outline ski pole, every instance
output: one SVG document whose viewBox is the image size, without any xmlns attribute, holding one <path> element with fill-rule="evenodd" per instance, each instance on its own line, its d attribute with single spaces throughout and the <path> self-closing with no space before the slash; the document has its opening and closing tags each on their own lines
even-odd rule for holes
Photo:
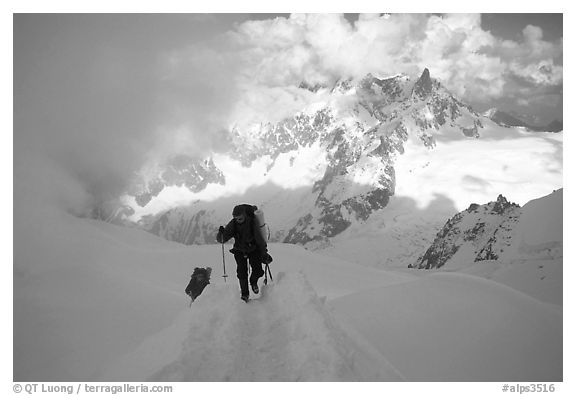
<svg viewBox="0 0 576 395">
<path fill-rule="evenodd" d="M 222 250 L 223 264 L 223 268 L 224 272 L 223 276 L 226 283 L 226 278 L 228 277 L 226 273 L 225 261 L 224 244 L 223 242 L 222 244 Z"/>
</svg>

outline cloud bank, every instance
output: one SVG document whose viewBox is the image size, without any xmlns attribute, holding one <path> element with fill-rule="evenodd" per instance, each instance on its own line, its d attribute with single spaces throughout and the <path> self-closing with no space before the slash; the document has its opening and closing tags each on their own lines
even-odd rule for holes
<svg viewBox="0 0 576 395">
<path fill-rule="evenodd" d="M 121 193 L 135 172 L 147 163 L 180 153 L 201 156 L 226 150 L 227 133 L 234 124 L 276 120 L 303 108 L 315 99 L 311 93 L 298 87 L 301 82 L 329 84 L 342 77 L 361 78 L 369 72 L 381 76 L 403 73 L 418 76 L 426 66 L 449 89 L 469 103 L 484 105 L 507 101 L 527 109 L 561 105 L 562 77 L 562 41 L 545 41 L 541 27 L 527 25 L 518 41 L 503 40 L 482 29 L 480 15 L 362 14 L 353 24 L 340 14 L 294 15 L 265 20 L 247 21 L 245 16 L 211 16 L 55 15 L 16 15 L 14 22 L 14 144 L 15 184 L 24 182 L 23 174 L 34 174 L 33 167 L 42 168 L 48 162 L 61 169 L 95 200 L 104 200 Z"/>
<path fill-rule="evenodd" d="M 528 25 L 524 30 L 521 41 L 502 40 L 483 30 L 480 14 L 432 15 L 416 14 L 362 15 L 352 24 L 340 14 L 315 14 L 311 15 L 293 15 L 289 18 L 277 18 L 273 20 L 244 22 L 229 36 L 246 67 L 242 75 L 245 82 L 267 86 L 298 85 L 302 80 L 324 83 L 343 76 L 361 77 L 368 73 L 390 75 L 398 73 L 418 74 L 426 67 L 452 91 L 469 102 L 485 101 L 511 95 L 526 96 L 515 90 L 514 78 L 519 79 L 532 88 L 562 84 L 562 42 L 548 42 L 543 40 L 543 33 L 540 27 Z"/>
<path fill-rule="evenodd" d="M 194 80 L 208 71 L 214 80 L 229 76 L 227 70 L 234 75 L 221 90 L 235 99 L 217 116 L 224 129 L 235 123 L 244 124 L 262 121 L 276 121 L 301 109 L 317 98 L 297 88 L 303 80 L 310 84 L 330 84 L 341 78 L 361 78 L 369 73 L 383 77 L 400 73 L 417 76 L 426 68 L 450 90 L 465 101 L 481 110 L 496 105 L 509 104 L 517 109 L 543 109 L 557 107 L 561 104 L 562 78 L 562 40 L 552 42 L 544 41 L 541 27 L 529 25 L 525 27 L 519 41 L 506 40 L 496 37 L 482 28 L 480 14 L 431 15 L 421 14 L 361 14 L 353 24 L 341 14 L 295 14 L 288 17 L 239 23 L 230 31 L 207 43 L 174 51 L 169 57 L 175 66 L 174 81 L 181 81 L 181 73 L 189 72 Z"/>
<path fill-rule="evenodd" d="M 33 197 L 45 203 L 49 201 L 76 213 L 122 194 L 135 172 L 150 161 L 181 152 L 199 155 L 211 146 L 214 131 L 221 127 L 220 117 L 235 99 L 230 88 L 235 74 L 234 65 L 215 66 L 218 59 L 209 53 L 204 63 L 199 56 L 185 70 L 170 59 L 172 51 L 183 53 L 182 49 L 220 34 L 227 29 L 215 29 L 213 18 L 191 18 L 132 15 L 19 14 L 14 16 L 14 187 L 19 191 L 36 190 Z M 52 184 L 47 180 L 59 180 Z"/>
</svg>

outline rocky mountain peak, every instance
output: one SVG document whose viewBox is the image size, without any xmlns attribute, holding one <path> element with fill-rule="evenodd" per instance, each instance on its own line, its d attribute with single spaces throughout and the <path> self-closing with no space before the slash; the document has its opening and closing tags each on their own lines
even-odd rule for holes
<svg viewBox="0 0 576 395">
<path fill-rule="evenodd" d="M 350 78 L 344 78 L 340 79 L 336 82 L 331 90 L 331 93 L 345 93 L 351 90 L 354 86 L 353 82 L 353 78 L 349 77 Z"/>
<path fill-rule="evenodd" d="M 496 260 L 509 247 L 513 229 L 517 223 L 521 213 L 521 209 L 519 205 L 509 202 L 503 195 L 499 195 L 496 201 L 482 205 L 471 204 L 469 208 L 457 214 L 448 221 L 438 233 L 432 244 L 418 261 L 409 267 L 424 269 L 439 268 L 449 263 L 456 255 L 461 254 L 458 260 L 463 261 L 475 262 L 489 260 Z"/>
<path fill-rule="evenodd" d="M 500 215 L 504 214 L 506 211 L 512 207 L 519 207 L 517 204 L 509 202 L 504 196 L 500 194 L 497 199 L 494 205 L 493 204 L 492 212 L 493 212 Z"/>
<path fill-rule="evenodd" d="M 432 82 L 428 68 L 425 68 L 419 79 L 417 81 L 414 86 L 412 93 L 416 96 L 422 99 L 427 98 L 430 94 L 432 90 Z"/>
<path fill-rule="evenodd" d="M 404 153 L 404 144 L 411 138 L 432 149 L 436 145 L 435 136 L 439 133 L 455 133 L 454 138 L 479 137 L 478 129 L 483 127 L 479 115 L 459 101 L 437 81 L 431 78 L 426 68 L 416 82 L 404 73 L 382 78 L 369 74 L 359 81 L 348 78 L 339 79 L 330 91 L 331 99 L 310 110 L 303 110 L 276 122 L 262 122 L 240 131 L 236 126 L 230 130 L 230 148 L 226 155 L 227 159 L 236 161 L 247 169 L 264 157 L 268 161 L 266 172 L 274 173 L 275 166 L 286 166 L 286 157 L 290 166 L 308 166 L 305 162 L 294 160 L 304 152 L 312 150 L 318 152 L 315 179 L 311 180 L 308 203 L 300 208 L 290 221 L 284 221 L 285 228 L 280 230 L 274 241 L 297 243 L 321 242 L 344 231 L 355 221 L 366 221 L 374 211 L 383 209 L 394 194 L 396 181 L 394 166 L 396 156 Z M 196 193 L 214 183 L 225 185 L 227 176 L 214 161 L 198 162 L 181 156 L 165 162 L 154 178 L 138 182 L 131 194 L 140 206 L 144 206 L 168 185 L 182 185 Z M 189 243 L 202 243 L 207 237 L 200 229 L 213 229 L 213 214 L 197 215 L 198 209 L 174 208 L 168 216 L 157 215 L 158 226 L 154 226 L 154 218 L 149 218 L 147 229 L 171 240 Z M 299 87 L 313 92 L 321 87 L 304 82 Z M 208 204 L 206 213 L 213 213 Z"/>
</svg>

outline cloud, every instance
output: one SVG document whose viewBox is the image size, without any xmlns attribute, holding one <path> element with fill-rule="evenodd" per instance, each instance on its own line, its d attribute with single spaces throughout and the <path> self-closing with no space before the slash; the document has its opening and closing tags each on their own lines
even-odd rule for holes
<svg viewBox="0 0 576 395">
<path fill-rule="evenodd" d="M 340 14 L 312 14 L 310 15 L 293 15 L 288 18 L 280 18 L 264 21 L 250 21 L 242 24 L 230 35 L 246 63 L 249 67 L 244 75 L 247 80 L 256 81 L 264 85 L 284 86 L 289 85 L 298 85 L 303 79 L 312 82 L 324 82 L 342 77 L 361 76 L 375 70 L 386 73 L 396 73 L 402 65 L 392 63 L 399 58 L 410 56 L 409 49 L 405 46 L 422 34 L 416 27 L 423 17 L 419 15 L 404 15 L 395 17 L 361 16 L 353 26 Z"/>
<path fill-rule="evenodd" d="M 68 175 L 61 178 L 77 182 L 78 186 L 97 199 L 116 194 L 123 187 L 133 168 L 137 166 L 149 141 L 148 127 L 154 122 L 154 100 L 155 80 L 154 69 L 145 53 L 124 51 L 107 41 L 113 33 L 102 34 L 93 21 L 80 19 L 75 21 L 55 15 L 51 16 L 22 16 L 15 21 L 14 70 L 14 136 L 15 182 L 44 182 L 25 178 L 21 172 L 23 166 L 37 168 L 38 179 L 46 163 L 53 163 L 53 169 L 60 169 Z M 53 191 L 41 189 L 41 193 L 66 189 L 55 187 Z M 33 171 L 24 175 L 34 175 Z"/>
<path fill-rule="evenodd" d="M 200 156 L 225 149 L 227 132 L 235 125 L 278 120 L 318 100 L 317 96 L 298 87 L 301 82 L 329 84 L 342 77 L 361 78 L 370 72 L 381 77 L 401 73 L 417 76 L 426 67 L 451 90 L 470 103 L 507 98 L 537 103 L 529 92 L 541 92 L 540 98 L 556 94 L 542 89 L 562 86 L 562 42 L 545 42 L 541 27 L 527 25 L 520 41 L 502 40 L 482 29 L 480 15 L 361 14 L 353 24 L 339 14 L 294 15 L 259 21 L 246 21 L 246 16 L 183 16 L 61 15 L 16 15 L 14 26 L 14 132 L 15 182 L 21 182 L 21 170 L 50 161 L 70 175 L 89 196 L 102 200 L 115 195 L 126 186 L 134 172 L 147 163 L 181 153 Z"/>
<path fill-rule="evenodd" d="M 528 25 L 524 30 L 522 42 L 499 39 L 481 28 L 481 16 L 477 14 L 427 15 L 422 14 L 362 15 L 352 24 L 339 14 L 314 14 L 310 15 L 293 15 L 288 18 L 260 21 L 249 21 L 241 24 L 230 35 L 239 56 L 244 62 L 245 69 L 242 75 L 246 85 L 257 85 L 267 87 L 297 86 L 303 79 L 311 83 L 331 81 L 340 77 L 361 77 L 370 72 L 377 75 L 387 75 L 399 73 L 418 74 L 426 67 L 450 89 L 470 102 L 506 96 L 509 75 L 514 75 L 529 79 L 535 84 L 559 84 L 562 79 L 562 65 L 556 61 L 562 54 L 562 44 L 543 41 L 542 28 Z"/>
<path fill-rule="evenodd" d="M 202 21 L 176 17 L 128 15 L 80 15 L 41 14 L 37 15 L 16 15 L 14 25 L 14 188 L 27 185 L 47 185 L 45 178 L 61 180 L 50 188 L 38 188 L 37 194 L 53 201 L 66 202 L 65 206 L 74 206 L 74 210 L 113 198 L 123 192 L 137 171 L 147 162 L 181 152 L 202 156 L 210 150 L 221 127 L 228 124 L 220 116 L 235 99 L 233 92 L 235 68 L 229 55 L 218 56 L 218 45 L 209 42 L 209 38 L 222 34 L 209 19 L 204 30 L 200 25 Z M 61 199 L 65 196 L 77 196 L 76 203 Z M 193 54 L 185 50 L 192 47 L 204 49 Z M 196 36 L 207 36 L 204 40 L 197 41 Z M 71 194 L 70 190 L 85 192 Z"/>
<path fill-rule="evenodd" d="M 220 132 L 228 128 L 231 121 L 229 117 L 233 106 L 240 99 L 237 76 L 241 71 L 242 63 L 238 62 L 232 49 L 218 38 L 205 43 L 197 44 L 165 54 L 161 59 L 161 75 L 157 98 L 161 116 L 156 125 L 155 140 L 152 149 L 152 155 L 163 157 L 181 153 L 202 157 L 208 152 L 217 149 L 216 145 L 221 143 Z"/>
<path fill-rule="evenodd" d="M 190 153 L 217 150 L 223 144 L 222 133 L 237 125 L 241 127 L 254 123 L 278 121 L 323 98 L 298 88 L 301 82 L 330 84 L 341 78 L 363 78 L 368 72 L 383 77 L 400 73 L 418 76 L 425 67 L 450 90 L 468 103 L 485 103 L 512 98 L 515 103 L 521 98 L 536 103 L 526 90 L 528 83 L 536 93 L 543 86 L 562 85 L 561 44 L 544 41 L 542 29 L 536 26 L 527 26 L 520 41 L 503 40 L 482 29 L 480 14 L 427 15 L 423 14 L 361 14 L 353 24 L 339 14 L 294 14 L 288 17 L 237 23 L 233 29 L 211 40 L 173 51 L 164 58 L 165 81 L 171 100 L 166 101 L 172 109 L 164 118 L 168 120 L 158 140 L 157 150 L 168 152 L 181 148 Z"/>
<path fill-rule="evenodd" d="M 555 59 L 561 57 L 562 53 L 562 42 L 554 43 L 543 41 L 543 33 L 541 28 L 529 25 L 523 29 L 523 35 L 524 41 L 516 45 L 512 45 L 514 58 L 509 60 L 509 68 L 510 72 L 517 76 L 522 78 L 534 85 L 543 85 L 548 86 L 562 84 L 563 76 L 563 68 L 561 64 L 556 64 Z"/>
<path fill-rule="evenodd" d="M 509 68 L 510 71 L 517 76 L 521 77 L 534 85 L 543 85 L 548 86 L 562 84 L 563 76 L 563 70 L 562 66 L 555 65 L 550 58 L 546 60 L 541 60 L 537 63 L 524 64 L 515 61 L 510 63 Z"/>
<path fill-rule="evenodd" d="M 543 33 L 541 28 L 536 26 L 531 25 L 527 25 L 523 30 L 523 35 L 527 42 L 532 43 L 537 43 L 541 41 L 543 37 Z"/>
</svg>

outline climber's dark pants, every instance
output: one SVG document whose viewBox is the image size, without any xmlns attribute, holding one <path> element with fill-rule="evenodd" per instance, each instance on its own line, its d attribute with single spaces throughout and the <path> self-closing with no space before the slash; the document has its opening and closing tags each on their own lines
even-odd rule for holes
<svg viewBox="0 0 576 395">
<path fill-rule="evenodd" d="M 237 265 L 237 277 L 239 280 L 242 296 L 249 296 L 248 281 L 248 262 L 252 270 L 250 277 L 250 284 L 254 284 L 257 283 L 258 279 L 264 275 L 260 254 L 256 251 L 246 254 L 239 252 L 235 252 L 234 255 Z"/>
</svg>

